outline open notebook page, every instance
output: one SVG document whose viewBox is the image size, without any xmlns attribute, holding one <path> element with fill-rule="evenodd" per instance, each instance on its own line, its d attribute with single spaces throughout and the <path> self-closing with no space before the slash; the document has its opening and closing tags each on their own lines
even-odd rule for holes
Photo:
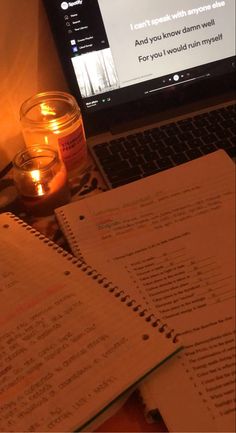
<svg viewBox="0 0 236 433">
<path fill-rule="evenodd" d="M 234 251 L 235 233 L 234 196 L 234 165 L 222 150 L 207 156 L 109 192 L 64 207 L 57 211 L 58 218 L 75 254 L 82 254 L 85 260 L 114 281 L 127 287 L 135 300 L 146 304 L 147 309 L 154 307 L 173 328 L 182 335 L 186 348 L 176 364 L 165 366 L 140 388 L 148 410 L 159 408 L 169 429 L 175 431 L 234 431 L 235 403 L 235 352 L 234 337 L 235 321 L 234 300 L 235 296 L 234 279 L 235 256 Z"/>
<path fill-rule="evenodd" d="M 149 322 L 128 306 L 124 294 L 119 294 L 118 288 L 112 293 L 94 273 L 88 272 L 84 266 L 53 243 L 12 215 L 0 214 L 0 283 L 1 305 L 0 328 L 0 360 L 1 370 L 0 392 L 1 396 L 0 417 L 0 431 L 72 431 L 79 429 L 98 415 L 112 402 L 179 349 L 179 345 L 174 343 Z"/>
</svg>

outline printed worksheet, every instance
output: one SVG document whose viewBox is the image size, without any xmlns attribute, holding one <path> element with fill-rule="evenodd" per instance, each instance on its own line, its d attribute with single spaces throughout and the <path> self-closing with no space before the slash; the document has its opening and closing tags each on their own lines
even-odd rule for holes
<svg viewBox="0 0 236 433">
<path fill-rule="evenodd" d="M 92 266 L 122 287 L 128 288 L 132 298 L 130 302 L 145 304 L 147 310 L 155 310 L 157 324 L 159 315 L 169 323 L 161 330 L 171 337 L 181 335 L 186 349 L 179 357 L 179 362 L 165 366 L 141 388 L 143 398 L 150 411 L 159 408 L 170 430 L 177 431 L 233 431 L 235 412 L 235 275 L 235 219 L 234 164 L 222 150 L 183 165 L 97 196 L 64 207 L 57 211 L 57 216 L 75 254 L 82 257 Z"/>
</svg>

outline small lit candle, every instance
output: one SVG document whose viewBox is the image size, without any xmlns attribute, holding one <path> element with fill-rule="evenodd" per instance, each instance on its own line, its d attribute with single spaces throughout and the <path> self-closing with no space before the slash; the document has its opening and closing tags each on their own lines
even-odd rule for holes
<svg viewBox="0 0 236 433">
<path fill-rule="evenodd" d="M 26 210 L 28 212 L 35 215 L 43 216 L 52 214 L 55 208 L 65 204 L 69 201 L 70 196 L 67 179 L 67 173 L 64 165 L 54 150 L 46 148 L 39 148 L 34 146 L 20 152 L 16 155 L 13 162 L 14 168 L 14 178 L 16 186 Z"/>
</svg>

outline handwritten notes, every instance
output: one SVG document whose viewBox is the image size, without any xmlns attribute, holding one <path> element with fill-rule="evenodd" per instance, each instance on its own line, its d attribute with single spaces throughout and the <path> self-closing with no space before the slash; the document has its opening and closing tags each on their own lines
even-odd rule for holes
<svg viewBox="0 0 236 433">
<path fill-rule="evenodd" d="M 183 165 L 117 189 L 59 209 L 56 214 L 66 234 L 65 221 L 74 237 L 68 239 L 75 254 L 83 256 L 85 260 L 114 281 L 128 288 L 132 297 L 138 302 L 146 304 L 146 308 L 157 311 L 182 338 L 186 346 L 185 352 L 179 356 L 179 363 L 170 368 L 170 364 L 160 370 L 161 374 L 156 375 L 141 388 L 148 409 L 159 407 L 170 431 L 234 431 L 234 422 L 235 372 L 233 364 L 235 357 L 235 348 L 232 341 L 235 330 L 235 253 L 234 249 L 235 235 L 235 225 L 234 202 L 235 198 L 234 165 L 222 150 Z M 190 412 L 186 414 L 186 405 L 191 406 Z"/>
<path fill-rule="evenodd" d="M 1 304 L 0 327 L 0 431 L 71 431 L 81 429 L 124 392 L 155 368 L 168 357 L 179 350 L 180 346 L 167 339 L 136 313 L 120 298 L 119 291 L 117 296 L 107 287 L 92 278 L 83 265 L 17 218 L 7 214 L 0 214 L 0 272 Z M 136 358 L 135 366 L 129 362 Z"/>
</svg>

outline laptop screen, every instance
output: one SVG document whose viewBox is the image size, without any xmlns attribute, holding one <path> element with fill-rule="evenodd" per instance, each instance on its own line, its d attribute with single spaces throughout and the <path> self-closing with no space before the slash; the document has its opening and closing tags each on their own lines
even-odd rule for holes
<svg viewBox="0 0 236 433">
<path fill-rule="evenodd" d="M 172 0 L 159 1 L 155 0 L 78 0 L 71 1 L 55 0 L 44 0 L 50 23 L 54 32 L 62 61 L 66 70 L 68 81 L 75 95 L 79 98 L 84 112 L 96 112 L 125 103 L 150 97 L 174 88 L 204 80 L 229 73 L 235 68 L 235 44 L 234 40 L 235 18 L 235 0 L 181 0 L 177 2 Z"/>
</svg>

